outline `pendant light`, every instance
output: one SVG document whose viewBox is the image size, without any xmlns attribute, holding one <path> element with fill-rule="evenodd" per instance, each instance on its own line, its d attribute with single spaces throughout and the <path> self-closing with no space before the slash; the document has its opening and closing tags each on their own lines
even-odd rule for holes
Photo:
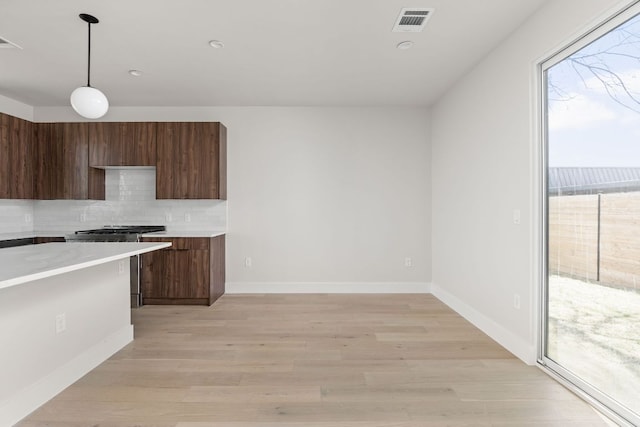
<svg viewBox="0 0 640 427">
<path fill-rule="evenodd" d="M 96 24 L 100 21 L 95 17 L 85 13 L 78 15 L 82 20 L 88 23 L 88 56 L 87 79 L 87 85 L 76 88 L 72 93 L 70 97 L 70 101 L 73 108 L 78 114 L 86 118 L 92 119 L 96 119 L 105 115 L 109 107 L 108 101 L 105 95 L 99 90 L 90 86 L 90 71 L 91 49 L 91 24 Z"/>
</svg>

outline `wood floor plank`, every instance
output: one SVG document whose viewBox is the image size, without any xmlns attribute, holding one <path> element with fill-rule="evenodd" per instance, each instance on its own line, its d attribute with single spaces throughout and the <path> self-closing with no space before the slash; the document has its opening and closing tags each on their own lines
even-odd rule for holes
<svg viewBox="0 0 640 427">
<path fill-rule="evenodd" d="M 146 306 L 132 311 L 136 340 L 26 418 L 18 427 L 391 427 L 490 426 L 593 427 L 606 425 L 588 405 L 536 368 L 524 364 L 431 295 L 254 295 L 224 295 L 212 307 Z"/>
<path fill-rule="evenodd" d="M 270 402 L 320 402 L 322 399 L 321 389 L 317 385 L 305 386 L 291 386 L 291 385 L 275 387 L 270 385 L 258 386 L 243 386 L 234 387 L 220 386 L 198 386 L 190 387 L 182 401 L 187 402 L 220 402 L 241 403 Z"/>
</svg>

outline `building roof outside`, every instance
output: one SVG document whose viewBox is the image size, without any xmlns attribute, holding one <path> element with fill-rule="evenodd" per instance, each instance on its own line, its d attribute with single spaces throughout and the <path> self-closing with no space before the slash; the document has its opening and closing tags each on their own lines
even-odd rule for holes
<svg viewBox="0 0 640 427">
<path fill-rule="evenodd" d="M 640 168 L 624 167 L 589 167 L 585 168 L 573 167 L 552 167 L 548 169 L 548 191 L 549 195 L 559 195 L 590 194 L 620 192 L 636 191 L 640 191 Z"/>
</svg>

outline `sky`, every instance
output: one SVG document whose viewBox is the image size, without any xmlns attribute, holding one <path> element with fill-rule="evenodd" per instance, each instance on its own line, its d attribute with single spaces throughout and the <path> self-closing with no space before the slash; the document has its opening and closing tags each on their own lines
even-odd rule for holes
<svg viewBox="0 0 640 427">
<path fill-rule="evenodd" d="M 551 68 L 547 71 L 549 158 L 549 167 L 640 167 L 640 15 L 633 18 Z"/>
</svg>

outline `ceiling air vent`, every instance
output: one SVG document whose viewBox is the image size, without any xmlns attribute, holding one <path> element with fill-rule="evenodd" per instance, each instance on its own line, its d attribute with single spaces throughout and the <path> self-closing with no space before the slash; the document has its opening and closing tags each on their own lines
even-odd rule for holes
<svg viewBox="0 0 640 427">
<path fill-rule="evenodd" d="M 400 13 L 393 28 L 392 32 L 420 32 L 423 30 L 426 23 L 434 12 L 434 8 L 403 8 Z"/>
<path fill-rule="evenodd" d="M 14 43 L 13 43 L 8 40 L 1 37 L 0 38 L 0 48 L 17 48 L 21 49 L 22 48 Z"/>
</svg>

